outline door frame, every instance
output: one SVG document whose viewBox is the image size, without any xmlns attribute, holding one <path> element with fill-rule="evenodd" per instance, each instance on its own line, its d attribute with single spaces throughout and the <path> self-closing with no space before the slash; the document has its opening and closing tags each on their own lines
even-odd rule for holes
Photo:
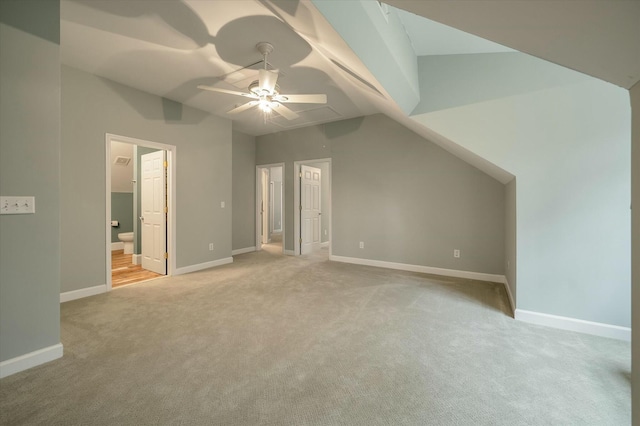
<svg viewBox="0 0 640 426">
<path fill-rule="evenodd" d="M 333 218 L 332 205 L 332 163 L 331 158 L 322 158 L 324 159 L 319 159 L 299 161 L 294 161 L 294 245 L 294 255 L 299 256 L 300 254 L 300 207 L 300 181 L 301 165 L 307 165 L 312 166 L 318 163 L 328 163 L 328 175 L 329 207 L 322 207 L 322 209 L 328 208 L 331 213 L 327 224 L 329 236 L 329 254 L 331 257 L 332 251 L 332 244 L 333 240 L 332 235 L 332 222 Z"/>
<path fill-rule="evenodd" d="M 262 225 L 262 219 L 260 213 L 260 208 L 262 201 L 262 169 L 269 169 L 273 167 L 282 167 L 282 174 L 283 178 L 282 185 L 282 203 L 283 207 L 282 212 L 282 251 L 284 255 L 286 253 L 285 246 L 286 219 L 285 198 L 286 189 L 285 178 L 285 163 L 274 163 L 270 164 L 256 165 L 256 180 L 255 193 L 256 197 L 255 212 L 255 250 L 259 252 L 262 248 L 262 238 L 260 230 Z"/>
<path fill-rule="evenodd" d="M 166 151 L 166 161 L 168 162 L 167 173 L 167 197 L 168 207 L 167 234 L 167 244 L 166 249 L 168 254 L 167 271 L 166 276 L 171 276 L 176 269 L 176 192 L 177 146 L 107 133 L 105 137 L 105 150 L 106 156 L 105 161 L 106 165 L 105 172 L 106 204 L 105 216 L 106 220 L 106 243 L 105 247 L 106 267 L 106 291 L 112 291 L 111 252 L 111 142 L 118 142 L 141 146 L 149 148 L 153 148 Z"/>
</svg>

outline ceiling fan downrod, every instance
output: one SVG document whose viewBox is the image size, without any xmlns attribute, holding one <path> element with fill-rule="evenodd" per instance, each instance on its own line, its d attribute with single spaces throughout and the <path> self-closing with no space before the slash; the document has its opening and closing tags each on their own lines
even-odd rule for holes
<svg viewBox="0 0 640 426">
<path fill-rule="evenodd" d="M 256 44 L 256 49 L 263 55 L 264 69 L 267 70 L 267 58 L 268 54 L 272 53 L 274 48 L 274 47 L 271 43 L 265 42 L 260 42 Z"/>
</svg>

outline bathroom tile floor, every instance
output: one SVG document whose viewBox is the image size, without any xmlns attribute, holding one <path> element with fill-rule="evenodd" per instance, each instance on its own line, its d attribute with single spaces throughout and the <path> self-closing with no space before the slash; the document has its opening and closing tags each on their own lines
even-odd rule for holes
<svg viewBox="0 0 640 426">
<path fill-rule="evenodd" d="M 112 288 L 144 281 L 164 276 L 159 274 L 143 269 L 141 265 L 136 265 L 132 263 L 132 254 L 123 254 L 123 250 L 114 250 L 112 253 Z"/>
</svg>

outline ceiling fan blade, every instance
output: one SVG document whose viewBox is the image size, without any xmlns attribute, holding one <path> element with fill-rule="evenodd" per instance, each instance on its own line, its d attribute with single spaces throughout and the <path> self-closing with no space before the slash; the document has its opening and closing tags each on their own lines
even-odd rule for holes
<svg viewBox="0 0 640 426">
<path fill-rule="evenodd" d="M 216 92 L 224 93 L 228 94 L 241 96 L 248 97 L 253 99 L 257 99 L 258 97 L 256 95 L 248 93 L 229 90 L 215 87 L 211 86 L 201 85 L 196 86 L 200 89 L 205 90 Z"/>
<path fill-rule="evenodd" d="M 281 115 L 285 118 L 289 120 L 293 120 L 299 117 L 299 115 L 287 107 L 282 104 L 278 102 L 272 102 L 271 105 L 272 109 Z"/>
<path fill-rule="evenodd" d="M 278 77 L 278 71 L 276 70 L 271 71 L 264 69 L 259 69 L 259 85 L 260 89 L 265 90 L 269 92 L 269 94 L 273 94 L 276 84 Z"/>
<path fill-rule="evenodd" d="M 258 105 L 260 101 L 250 101 L 231 110 L 226 113 L 231 114 L 236 114 L 242 112 L 251 108 Z"/>
<path fill-rule="evenodd" d="M 274 98 L 276 101 L 284 103 L 298 103 L 321 104 L 327 104 L 327 94 L 306 94 L 284 95 L 281 94 Z"/>
</svg>

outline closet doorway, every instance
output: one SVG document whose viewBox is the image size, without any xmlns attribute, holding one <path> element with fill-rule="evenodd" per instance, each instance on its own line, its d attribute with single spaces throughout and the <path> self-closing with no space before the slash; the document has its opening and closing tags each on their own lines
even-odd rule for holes
<svg viewBox="0 0 640 426">
<path fill-rule="evenodd" d="M 275 164 L 261 165 L 256 167 L 256 251 L 264 249 L 274 253 L 285 253 L 284 245 L 285 237 L 285 219 L 284 202 L 285 196 L 284 173 L 284 163 L 279 163 Z"/>
</svg>

